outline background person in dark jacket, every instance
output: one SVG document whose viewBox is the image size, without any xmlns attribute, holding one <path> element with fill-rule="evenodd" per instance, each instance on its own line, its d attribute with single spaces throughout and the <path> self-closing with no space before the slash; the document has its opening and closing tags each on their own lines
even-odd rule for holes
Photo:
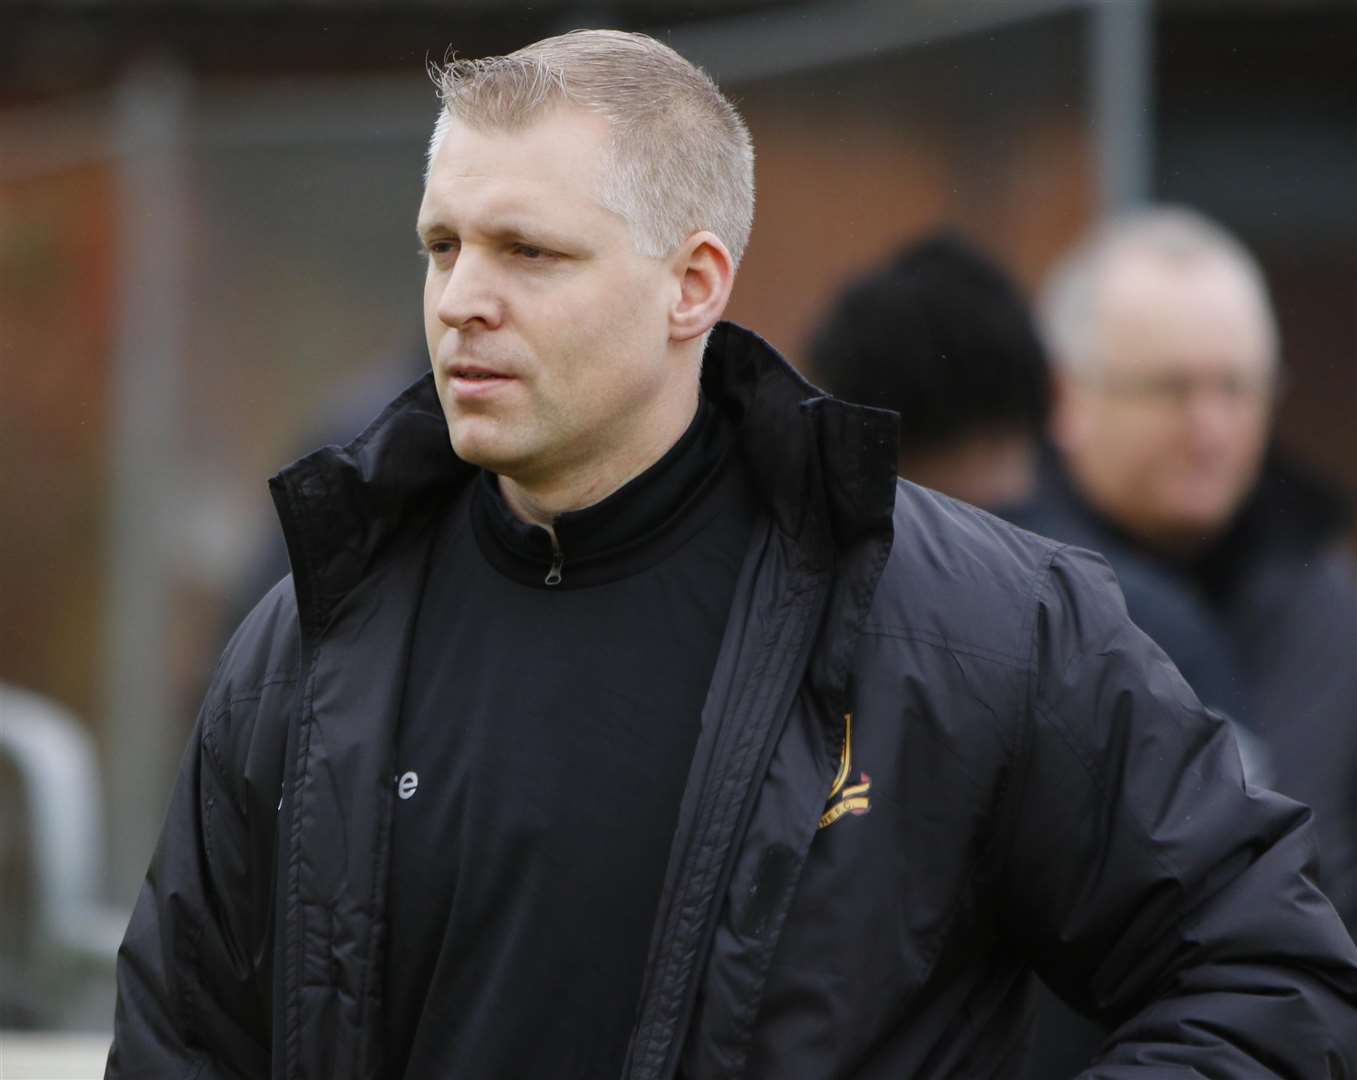
<svg viewBox="0 0 1357 1080">
<path fill-rule="evenodd" d="M 1035 531 L 1100 552 L 1116 570 L 1132 618 L 1166 650 L 1202 700 L 1234 720 L 1253 779 L 1304 801 L 1315 808 L 1322 882 L 1351 931 L 1357 928 L 1357 572 L 1346 544 L 1349 520 L 1341 502 L 1314 479 L 1266 449 L 1279 380 L 1278 334 L 1263 278 L 1254 258 L 1220 227 L 1186 208 L 1156 208 L 1108 224 L 1083 241 L 1053 272 L 1043 295 L 1042 320 L 1057 368 L 1059 392 L 1053 427 L 1055 449 L 1044 455 L 1035 497 L 1006 515 Z M 1038 1026 L 1041 1057 L 1032 1078 L 1070 1075 L 1060 1048 L 1077 1041 L 1078 1021 L 1052 1016 Z"/>
<path fill-rule="evenodd" d="M 927 235 L 850 284 L 836 300 L 811 337 L 809 356 L 814 375 L 837 397 L 894 411 L 900 415 L 900 476 L 985 508 L 1011 504 L 1028 496 L 1034 483 L 1038 451 L 1049 408 L 1049 379 L 1046 359 L 1028 308 L 1017 287 L 992 259 L 952 231 Z"/>
<path fill-rule="evenodd" d="M 1228 1078 L 1357 1068 L 1357 950 L 1307 875 L 1310 843 L 1303 807 L 1244 785 L 1231 737 L 1127 616 L 1104 563 L 1016 530 L 963 504 L 895 479 L 896 417 L 822 396 L 755 336 L 719 320 L 749 227 L 753 193 L 751 143 L 737 114 L 706 78 L 661 44 L 636 35 L 586 31 L 439 72 L 443 100 L 418 227 L 429 257 L 424 309 L 433 368 L 347 447 L 317 450 L 272 481 L 294 571 L 243 622 L 216 670 L 121 957 L 111 1077 L 658 1077 L 1009 1076 L 1021 1056 L 1032 968 L 1121 1026 L 1095 1076 L 1160 1075 L 1168 1064 Z"/>
</svg>

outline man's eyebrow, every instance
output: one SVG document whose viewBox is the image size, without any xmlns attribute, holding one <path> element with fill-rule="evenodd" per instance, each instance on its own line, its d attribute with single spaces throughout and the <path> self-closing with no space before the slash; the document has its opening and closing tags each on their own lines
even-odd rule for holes
<svg viewBox="0 0 1357 1080">
<path fill-rule="evenodd" d="M 438 219 L 418 220 L 415 227 L 418 238 L 424 239 L 434 234 L 445 234 L 455 232 Z"/>
<path fill-rule="evenodd" d="M 490 239 L 503 243 L 518 243 L 555 248 L 578 247 L 577 242 L 547 226 L 515 219 L 504 219 L 478 228 L 474 231 Z M 460 235 L 459 230 L 441 218 L 430 218 L 416 223 L 417 237 L 424 239 L 434 236 Z"/>
<path fill-rule="evenodd" d="M 482 230 L 490 238 L 503 242 L 552 247 L 568 247 L 577 246 L 570 239 L 547 226 L 511 219 L 494 223 Z"/>
</svg>

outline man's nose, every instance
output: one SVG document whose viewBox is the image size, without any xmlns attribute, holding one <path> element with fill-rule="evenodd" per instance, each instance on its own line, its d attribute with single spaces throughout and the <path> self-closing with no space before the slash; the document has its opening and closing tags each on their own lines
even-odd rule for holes
<svg viewBox="0 0 1357 1080">
<path fill-rule="evenodd" d="M 440 321 L 452 329 L 465 330 L 478 323 L 491 330 L 500 324 L 503 314 L 503 303 L 496 288 L 493 270 L 485 256 L 465 246 L 459 253 L 450 271 L 444 279 L 437 303 L 436 312 Z"/>
</svg>

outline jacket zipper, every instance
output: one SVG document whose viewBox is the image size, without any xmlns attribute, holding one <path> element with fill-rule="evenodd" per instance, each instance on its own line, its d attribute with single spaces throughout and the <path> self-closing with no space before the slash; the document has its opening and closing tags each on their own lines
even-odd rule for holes
<svg viewBox="0 0 1357 1080">
<path fill-rule="evenodd" d="M 562 572 L 564 560 L 564 554 L 554 533 L 549 531 L 553 551 L 551 564 L 544 581 L 544 585 L 551 586 L 559 585 L 562 581 Z"/>
</svg>

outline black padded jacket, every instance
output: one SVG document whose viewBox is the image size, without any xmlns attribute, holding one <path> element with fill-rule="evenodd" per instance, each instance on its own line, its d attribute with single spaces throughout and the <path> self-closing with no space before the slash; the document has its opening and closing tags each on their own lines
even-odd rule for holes
<svg viewBox="0 0 1357 1080">
<path fill-rule="evenodd" d="M 823 397 L 755 336 L 724 323 L 709 342 L 703 388 L 740 418 L 742 448 L 766 505 L 737 586 L 674 836 L 624 1076 L 629 1080 L 986 1078 L 1018 1075 L 1033 971 L 1115 1030 L 1089 1077 L 1357 1077 L 1357 951 L 1311 876 L 1313 843 L 1305 807 L 1245 784 L 1228 728 L 1202 707 L 1161 651 L 1128 620 L 1114 578 L 1099 558 L 1034 537 L 969 507 L 895 479 L 895 416 Z M 473 470 L 453 457 L 431 378 L 406 390 L 355 442 L 305 457 L 271 482 L 295 569 L 242 624 L 219 662 L 121 953 L 110 1077 L 353 1080 L 382 1077 L 383 911 L 394 783 L 393 732 L 434 520 Z"/>
</svg>

